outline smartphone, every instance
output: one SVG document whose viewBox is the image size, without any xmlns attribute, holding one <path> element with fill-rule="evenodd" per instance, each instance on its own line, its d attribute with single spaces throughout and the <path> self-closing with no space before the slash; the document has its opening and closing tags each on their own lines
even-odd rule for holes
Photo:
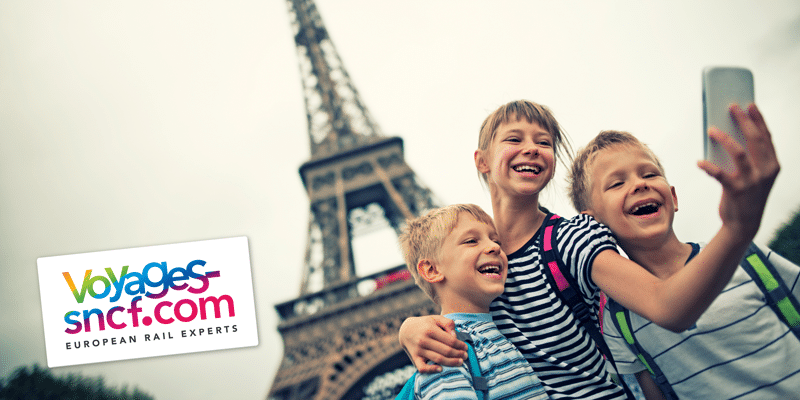
<svg viewBox="0 0 800 400">
<path fill-rule="evenodd" d="M 736 103 L 744 109 L 750 104 L 754 102 L 754 84 L 752 72 L 745 68 L 713 66 L 705 68 L 702 75 L 703 121 L 704 154 L 706 159 L 725 170 L 733 170 L 733 165 L 729 155 L 722 147 L 708 136 L 708 129 L 714 126 L 731 136 L 740 143 L 744 145 L 744 137 L 729 112 L 729 105 Z"/>
</svg>

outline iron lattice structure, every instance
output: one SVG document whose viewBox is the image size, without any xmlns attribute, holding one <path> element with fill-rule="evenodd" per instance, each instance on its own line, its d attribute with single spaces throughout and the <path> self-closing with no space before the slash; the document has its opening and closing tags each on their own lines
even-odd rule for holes
<svg viewBox="0 0 800 400">
<path fill-rule="evenodd" d="M 269 393 L 269 399 L 391 399 L 411 372 L 408 360 L 397 341 L 397 329 L 407 316 L 438 313 L 438 309 L 415 285 L 402 265 L 369 276 L 357 276 L 352 244 L 354 235 L 377 226 L 389 226 L 398 232 L 405 220 L 438 205 L 431 191 L 421 184 L 404 159 L 402 138 L 384 136 L 361 100 L 335 49 L 313 0 L 287 0 L 299 61 L 307 118 L 311 157 L 299 170 L 310 201 L 309 231 L 299 298 L 275 306 L 281 319 L 278 329 L 284 340 L 284 353 L 281 365 Z"/>
</svg>

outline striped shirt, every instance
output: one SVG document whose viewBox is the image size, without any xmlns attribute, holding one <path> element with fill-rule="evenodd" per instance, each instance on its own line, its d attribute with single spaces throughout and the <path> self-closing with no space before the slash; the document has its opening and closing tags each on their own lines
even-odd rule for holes
<svg viewBox="0 0 800 400">
<path fill-rule="evenodd" d="M 562 302 L 555 288 L 550 285 L 543 270 L 541 245 L 538 232 L 520 249 L 509 256 L 509 270 L 504 293 L 491 304 L 491 313 L 498 328 L 520 351 L 529 362 L 552 399 L 625 399 L 624 391 L 612 381 L 605 361 L 594 342 L 579 324 L 566 304 Z M 604 250 L 616 250 L 616 243 L 610 231 L 589 216 L 581 214 L 561 222 L 555 242 L 562 260 L 578 283 L 579 289 L 595 321 L 599 305 L 599 289 L 591 279 L 591 266 L 596 256 Z"/>
<path fill-rule="evenodd" d="M 472 335 L 473 345 L 482 376 L 487 379 L 488 392 L 485 399 L 520 400 L 546 400 L 548 397 L 542 385 L 529 364 L 520 353 L 498 330 L 488 314 L 457 313 L 444 315 L 454 321 L 458 331 Z M 442 372 L 435 374 L 417 374 L 415 381 L 415 397 L 421 399 L 478 399 L 472 383 L 472 375 L 469 371 L 466 363 L 459 367 L 444 367 Z"/>
<path fill-rule="evenodd" d="M 692 328 L 680 333 L 673 333 L 631 312 L 631 325 L 637 340 L 652 357 L 668 379 L 680 399 L 784 399 L 797 398 L 800 393 L 800 342 L 767 304 L 759 287 L 742 268 L 738 268 L 729 283 Z M 612 322 L 610 312 L 605 312 L 604 335 L 621 373 L 633 373 L 646 369 L 630 350 Z M 794 296 L 800 298 L 800 268 L 767 248 L 760 248 L 775 267 Z M 699 245 L 693 244 L 695 254 L 699 249 Z"/>
</svg>

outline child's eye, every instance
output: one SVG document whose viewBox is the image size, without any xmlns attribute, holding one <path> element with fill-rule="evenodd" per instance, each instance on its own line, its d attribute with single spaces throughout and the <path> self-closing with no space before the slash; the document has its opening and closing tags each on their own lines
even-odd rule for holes
<svg viewBox="0 0 800 400">
<path fill-rule="evenodd" d="M 471 238 L 470 238 L 463 241 L 464 244 L 473 244 L 478 242 L 475 239 Z"/>
<path fill-rule="evenodd" d="M 542 140 L 544 141 L 539 141 L 538 144 L 542 146 L 549 146 L 547 147 L 551 146 L 551 143 L 548 141 Z"/>
<path fill-rule="evenodd" d="M 520 142 L 519 138 L 515 137 L 509 137 L 504 140 L 506 141 L 515 143 Z"/>
<path fill-rule="evenodd" d="M 612 182 L 608 187 L 610 189 L 621 186 L 624 183 L 621 181 L 614 181 L 616 182 Z"/>
</svg>

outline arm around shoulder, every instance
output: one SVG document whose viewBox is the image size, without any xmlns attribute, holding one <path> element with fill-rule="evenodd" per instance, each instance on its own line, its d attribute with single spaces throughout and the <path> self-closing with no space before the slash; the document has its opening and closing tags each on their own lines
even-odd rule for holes
<svg viewBox="0 0 800 400">
<path fill-rule="evenodd" d="M 399 341 L 415 366 L 420 373 L 433 373 L 442 371 L 441 365 L 456 367 L 462 365 L 462 360 L 467 359 L 466 344 L 456 338 L 454 321 L 439 315 L 433 316 L 411 317 L 405 320 L 399 330 Z M 435 364 L 428 364 L 429 360 Z"/>
</svg>

